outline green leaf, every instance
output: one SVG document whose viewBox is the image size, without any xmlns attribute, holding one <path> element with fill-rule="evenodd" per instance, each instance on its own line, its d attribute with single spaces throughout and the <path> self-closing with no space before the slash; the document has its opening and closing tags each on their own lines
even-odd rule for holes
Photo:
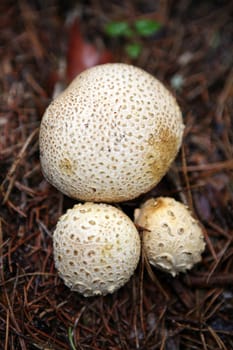
<svg viewBox="0 0 233 350">
<path fill-rule="evenodd" d="M 149 36 L 154 34 L 161 28 L 161 24 L 156 21 L 148 19 L 138 19 L 134 24 L 136 30 L 138 34 L 139 34 L 142 36 Z"/>
<path fill-rule="evenodd" d="M 141 44 L 137 43 L 131 43 L 127 45 L 126 45 L 125 49 L 127 53 L 130 58 L 134 59 L 138 58 L 138 57 L 140 54 L 142 50 L 142 48 Z"/>
<path fill-rule="evenodd" d="M 128 23 L 123 21 L 118 21 L 120 22 L 112 22 L 108 23 L 105 27 L 105 33 L 112 37 L 119 37 L 121 36 L 130 37 L 134 34 L 133 33 Z"/>
<path fill-rule="evenodd" d="M 73 338 L 73 332 L 71 327 L 69 327 L 68 330 L 68 337 L 70 344 L 72 350 L 77 350 L 74 343 Z"/>
</svg>

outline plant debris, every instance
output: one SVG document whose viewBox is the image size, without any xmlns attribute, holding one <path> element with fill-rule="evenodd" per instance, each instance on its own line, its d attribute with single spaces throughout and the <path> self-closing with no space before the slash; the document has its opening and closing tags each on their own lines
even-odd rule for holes
<svg viewBox="0 0 233 350">
<path fill-rule="evenodd" d="M 78 1 L 59 2 L 55 0 L 45 2 L 23 0 L 18 2 L 2 1 L 0 5 L 0 179 L 0 329 L 1 349 L 28 350 L 109 349 L 174 350 L 183 349 L 228 350 L 233 348 L 233 118 L 232 112 L 233 108 L 233 3 L 229 1 L 131 1 Z M 186 128 L 182 150 L 168 173 L 156 188 L 137 199 L 119 205 L 131 218 L 135 209 L 143 201 L 152 196 L 171 196 L 189 205 L 203 225 L 207 246 L 202 261 L 189 272 L 173 278 L 149 266 L 143 255 L 138 268 L 132 279 L 122 288 L 112 295 L 87 299 L 67 288 L 59 277 L 54 266 L 52 243 L 52 235 L 58 218 L 76 202 L 64 196 L 46 182 L 41 172 L 38 145 L 38 131 L 42 115 L 53 97 L 67 82 L 73 69 L 66 60 L 70 33 L 68 21 L 72 13 L 78 14 L 80 35 L 79 41 L 93 45 L 95 55 L 98 48 L 108 53 L 111 60 L 133 64 L 143 68 L 161 80 L 175 94 L 183 112 Z M 154 35 L 138 39 L 142 49 L 141 54 L 131 58 L 124 50 L 124 38 L 114 39 L 108 37 L 105 32 L 106 24 L 112 22 L 134 22 L 141 19 L 156 21 L 161 24 L 161 30 Z M 79 71 L 88 65 L 82 62 Z"/>
</svg>

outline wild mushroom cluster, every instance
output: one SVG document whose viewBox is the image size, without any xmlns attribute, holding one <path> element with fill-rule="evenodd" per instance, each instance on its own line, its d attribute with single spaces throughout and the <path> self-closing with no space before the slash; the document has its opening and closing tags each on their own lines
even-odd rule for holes
<svg viewBox="0 0 233 350">
<path fill-rule="evenodd" d="M 128 281 L 136 269 L 140 257 L 141 243 L 138 230 L 142 231 L 142 246 L 149 262 L 157 267 L 170 273 L 174 276 L 191 268 L 200 258 L 205 246 L 201 228 L 188 209 L 182 204 L 170 198 L 152 198 L 135 211 L 135 218 L 134 222 L 120 209 L 113 204 L 136 198 L 154 188 L 166 173 L 177 154 L 181 145 L 184 127 L 180 110 L 174 97 L 156 78 L 138 67 L 121 63 L 115 63 L 96 66 L 81 73 L 73 81 L 47 108 L 41 122 L 39 142 L 40 148 L 40 158 L 43 174 L 50 183 L 66 195 L 82 202 L 67 211 L 58 221 L 53 237 L 54 259 L 59 274 L 67 286 L 85 296 L 102 295 L 114 292 Z"/>
</svg>

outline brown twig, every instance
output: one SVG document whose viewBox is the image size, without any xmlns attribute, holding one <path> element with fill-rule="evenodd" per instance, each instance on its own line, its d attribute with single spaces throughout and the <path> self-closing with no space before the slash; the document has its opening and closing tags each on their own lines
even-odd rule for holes
<svg viewBox="0 0 233 350">
<path fill-rule="evenodd" d="M 28 137 L 22 147 L 19 153 L 11 167 L 7 174 L 6 178 L 5 178 L 0 187 L 1 192 L 4 194 L 3 200 L 3 204 L 5 204 L 7 201 L 9 197 L 13 187 L 16 176 L 16 172 L 17 168 L 22 160 L 28 147 L 32 141 L 34 137 L 38 135 L 39 130 L 37 127 Z M 4 191 L 4 187 L 7 182 L 8 182 L 8 184 L 6 192 Z"/>
</svg>

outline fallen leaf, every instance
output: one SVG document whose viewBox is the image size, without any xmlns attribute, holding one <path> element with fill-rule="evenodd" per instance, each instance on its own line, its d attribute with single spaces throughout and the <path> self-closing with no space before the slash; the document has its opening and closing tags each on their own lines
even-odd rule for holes
<svg viewBox="0 0 233 350">
<path fill-rule="evenodd" d="M 101 50 L 91 43 L 87 41 L 83 37 L 77 20 L 75 20 L 71 26 L 68 32 L 68 38 L 67 61 L 67 69 L 66 73 L 67 83 L 68 83 L 74 79 L 76 75 L 77 75 L 86 69 L 94 66 L 100 64 L 108 63 L 113 61 L 113 56 L 111 52 L 106 49 Z"/>
</svg>

